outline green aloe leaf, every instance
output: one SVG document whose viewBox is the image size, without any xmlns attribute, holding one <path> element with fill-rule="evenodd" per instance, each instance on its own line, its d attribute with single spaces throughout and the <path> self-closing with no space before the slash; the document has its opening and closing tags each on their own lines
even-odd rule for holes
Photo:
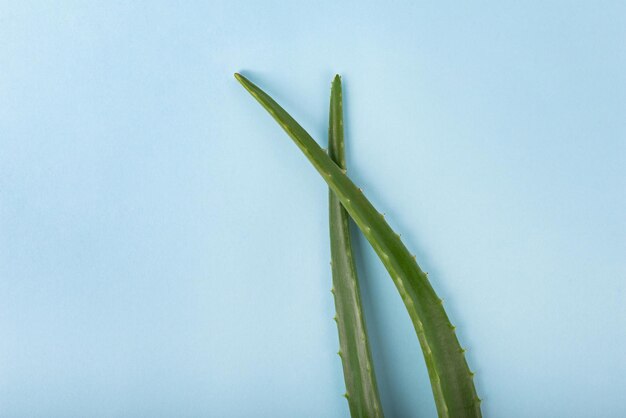
<svg viewBox="0 0 626 418">
<path fill-rule="evenodd" d="M 358 278 L 354 261 L 349 229 L 349 215 L 331 189 L 329 193 L 329 214 L 331 259 L 333 282 L 333 293 L 335 301 L 337 326 L 339 335 L 340 351 L 346 388 L 346 394 L 352 418 L 380 418 L 384 417 L 378 391 L 361 303 Z M 342 93 L 341 79 L 337 75 L 332 82 L 329 118 L 329 138 L 328 155 L 341 169 L 346 170 L 343 128 Z"/>
<path fill-rule="evenodd" d="M 473 376 L 468 367 L 463 350 L 439 298 L 432 287 L 426 275 L 420 268 L 399 237 L 386 222 L 383 215 L 377 211 L 363 194 L 317 143 L 295 120 L 267 94 L 240 74 L 235 74 L 236 78 L 243 86 L 272 116 L 292 139 L 331 188 L 370 243 L 388 271 L 400 294 L 415 328 L 423 353 L 428 371 L 439 417 L 481 417 L 480 402 L 474 387 Z"/>
</svg>

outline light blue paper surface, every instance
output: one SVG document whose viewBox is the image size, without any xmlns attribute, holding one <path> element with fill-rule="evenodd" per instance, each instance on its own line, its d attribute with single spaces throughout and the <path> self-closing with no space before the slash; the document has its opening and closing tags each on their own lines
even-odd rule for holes
<svg viewBox="0 0 626 418">
<path fill-rule="evenodd" d="M 622 2 L 332 2 L 249 1 L 197 2 L 0 2 L 0 417 L 347 417 L 330 281 L 326 186 L 286 135 L 231 76 L 239 70 L 272 95 L 322 144 L 326 143 L 330 82 L 336 72 L 344 77 L 348 173 L 403 237 L 438 291 L 468 353 L 486 417 L 625 417 L 626 373 L 626 5 Z M 435 408 L 418 342 L 396 289 L 367 243 L 355 232 L 366 310 L 382 398 L 388 417 L 435 417 Z"/>
</svg>

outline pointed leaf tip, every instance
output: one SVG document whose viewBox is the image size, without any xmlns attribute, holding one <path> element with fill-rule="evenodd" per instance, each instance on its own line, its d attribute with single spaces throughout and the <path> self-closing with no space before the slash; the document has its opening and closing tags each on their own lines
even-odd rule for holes
<svg viewBox="0 0 626 418">
<path fill-rule="evenodd" d="M 246 77 L 239 73 L 234 73 L 234 76 L 237 81 L 241 84 L 248 90 L 250 90 L 250 86 L 253 85 Z"/>
</svg>

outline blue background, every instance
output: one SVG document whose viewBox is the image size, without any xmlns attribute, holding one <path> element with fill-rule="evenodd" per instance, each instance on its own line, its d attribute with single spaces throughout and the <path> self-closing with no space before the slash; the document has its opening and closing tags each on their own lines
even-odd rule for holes
<svg viewBox="0 0 626 418">
<path fill-rule="evenodd" d="M 201 2 L 0 2 L 0 417 L 199 417 L 348 417 L 330 289 L 326 186 L 285 134 L 231 76 L 239 70 L 270 93 L 319 141 L 325 145 L 330 81 L 337 71 L 344 79 L 349 174 L 402 235 L 442 297 L 468 354 L 487 417 L 626 417 L 626 285 L 626 7 L 624 2 L 370 2 L 205 1 Z M 367 243 L 355 232 L 366 312 L 384 406 L 388 417 L 436 416 L 419 345 L 396 289 Z"/>
</svg>

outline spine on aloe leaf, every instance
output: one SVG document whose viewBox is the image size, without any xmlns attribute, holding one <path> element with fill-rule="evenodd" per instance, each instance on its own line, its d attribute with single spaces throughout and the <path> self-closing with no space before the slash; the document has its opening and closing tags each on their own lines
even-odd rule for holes
<svg viewBox="0 0 626 418">
<path fill-rule="evenodd" d="M 384 218 L 346 175 L 330 158 L 312 137 L 281 107 L 272 98 L 243 76 L 235 74 L 236 78 L 251 95 L 263 106 L 288 134 L 323 178 L 368 240 L 388 271 L 399 292 L 412 321 L 419 340 L 427 367 L 439 417 L 481 417 L 480 402 L 474 386 L 473 375 L 469 369 L 462 349 L 440 299 L 435 292 L 426 275 L 419 267 L 414 257 L 407 249 L 399 237 L 386 222 Z"/>
<path fill-rule="evenodd" d="M 339 334 L 340 352 L 346 388 L 346 396 L 352 418 L 383 418 L 383 414 L 377 386 L 362 308 L 357 274 L 353 256 L 349 228 L 349 216 L 333 192 L 329 190 L 329 214 L 331 259 L 333 283 L 333 292 L 336 310 L 336 320 Z M 332 83 L 329 118 L 329 135 L 328 156 L 342 169 L 346 170 L 343 132 L 342 89 L 340 77 L 336 76 Z"/>
</svg>

